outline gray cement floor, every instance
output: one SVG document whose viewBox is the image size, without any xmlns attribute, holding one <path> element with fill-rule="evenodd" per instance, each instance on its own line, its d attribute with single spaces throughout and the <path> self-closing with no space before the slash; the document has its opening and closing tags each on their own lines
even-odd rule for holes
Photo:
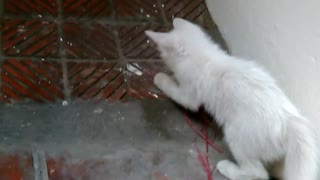
<svg viewBox="0 0 320 180">
<path fill-rule="evenodd" d="M 146 101 L 113 104 L 76 102 L 63 107 L 61 104 L 53 105 L 38 104 L 0 105 L 0 150 L 5 152 L 19 150 L 31 151 L 35 149 L 46 152 L 48 157 L 57 157 L 65 151 L 72 155 L 72 161 L 99 160 L 109 162 L 90 171 L 90 179 L 137 180 L 154 179 L 153 174 L 158 172 L 166 175 L 167 179 L 180 180 L 204 180 L 206 177 L 199 163 L 194 145 L 194 138 L 198 136 L 193 132 L 185 122 L 183 113 L 172 103 L 166 100 Z M 230 156 L 222 142 L 217 142 L 224 150 L 224 154 L 219 154 L 210 148 L 209 158 L 213 166 L 219 160 Z M 197 145 L 202 151 L 205 147 L 201 139 L 197 137 Z M 214 180 L 225 180 L 215 171 Z"/>
</svg>

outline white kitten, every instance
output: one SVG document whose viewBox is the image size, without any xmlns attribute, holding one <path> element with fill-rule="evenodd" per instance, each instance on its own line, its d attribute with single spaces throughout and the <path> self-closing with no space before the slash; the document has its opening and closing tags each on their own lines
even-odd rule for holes
<svg viewBox="0 0 320 180">
<path fill-rule="evenodd" d="M 286 180 L 316 180 L 318 155 L 314 131 L 307 120 L 302 116 L 268 73 L 255 63 L 231 56 L 222 50 L 204 33 L 200 27 L 177 17 L 173 22 L 174 29 L 167 33 L 162 33 L 149 31 L 145 32 L 157 45 L 163 60 L 174 74 L 174 78 L 162 73 L 157 74 L 154 79 L 155 85 L 176 102 L 189 109 L 194 111 L 198 110 L 199 106 L 204 105 L 205 109 L 216 117 L 217 123 L 223 127 L 226 142 L 237 162 L 235 163 L 228 160 L 220 161 L 217 165 L 218 171 L 230 179 L 237 180 L 268 179 L 269 175 L 265 167 L 268 164 L 284 159 L 284 164 L 282 176 Z"/>
</svg>

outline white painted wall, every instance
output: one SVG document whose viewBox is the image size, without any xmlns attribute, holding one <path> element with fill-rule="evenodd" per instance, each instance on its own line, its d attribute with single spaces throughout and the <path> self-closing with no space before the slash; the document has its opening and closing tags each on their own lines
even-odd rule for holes
<svg viewBox="0 0 320 180">
<path fill-rule="evenodd" d="M 254 59 L 263 64 L 266 68 L 270 70 L 286 93 L 302 112 L 306 116 L 316 122 L 320 129 L 320 0 L 206 0 L 210 13 L 217 24 L 232 54 L 237 56 Z"/>
</svg>

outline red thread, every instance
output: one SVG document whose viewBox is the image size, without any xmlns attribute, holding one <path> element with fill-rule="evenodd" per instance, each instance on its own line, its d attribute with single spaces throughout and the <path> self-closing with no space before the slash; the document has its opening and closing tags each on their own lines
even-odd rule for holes
<svg viewBox="0 0 320 180">
<path fill-rule="evenodd" d="M 210 168 L 210 163 L 208 159 L 208 154 L 206 151 L 205 156 L 204 158 L 203 156 L 198 148 L 196 148 L 197 150 L 198 155 L 198 159 L 200 162 L 207 176 L 207 180 L 213 180 L 212 172 L 213 172 Z"/>
<path fill-rule="evenodd" d="M 185 114 L 186 122 L 193 131 L 199 136 L 208 144 L 214 149 L 218 152 L 221 153 L 223 152 L 221 148 L 215 144 L 208 138 L 205 137 L 198 129 L 194 127 L 190 119 L 187 115 L 185 112 Z"/>
<path fill-rule="evenodd" d="M 198 147 L 195 147 L 197 151 L 198 156 L 197 156 L 199 161 L 205 172 L 207 176 L 207 180 L 213 180 L 213 173 L 214 167 L 211 171 L 211 168 L 208 155 L 209 149 L 209 145 L 218 152 L 221 153 L 222 153 L 222 149 L 211 141 L 208 137 L 208 134 L 207 129 L 208 125 L 206 121 L 204 113 L 203 112 L 203 116 L 202 125 L 203 133 L 193 126 L 193 125 L 190 119 L 187 114 L 185 112 L 186 122 L 193 131 L 205 141 L 206 149 L 205 155 L 203 156 L 200 151 Z M 196 139 L 195 140 L 196 142 Z"/>
</svg>

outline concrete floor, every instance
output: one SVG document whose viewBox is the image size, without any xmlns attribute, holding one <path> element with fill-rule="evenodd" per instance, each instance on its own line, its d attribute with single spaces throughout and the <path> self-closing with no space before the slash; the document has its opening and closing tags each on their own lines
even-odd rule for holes
<svg viewBox="0 0 320 180">
<path fill-rule="evenodd" d="M 138 180 L 151 179 L 198 180 L 207 179 L 197 157 L 193 139 L 197 136 L 185 122 L 185 118 L 181 110 L 171 102 L 166 100 L 142 100 L 128 103 L 114 103 L 116 104 L 75 102 L 67 106 L 43 104 L 39 105 L 33 104 L 0 105 L 0 138 L 1 151 L 5 152 L 17 150 L 30 152 L 35 150 L 45 152 L 45 157 L 49 179 L 89 179 Z M 212 166 L 219 160 L 230 156 L 222 143 L 216 142 L 224 149 L 224 153 L 220 154 L 211 149 L 209 155 Z M 204 152 L 204 144 L 198 137 L 197 146 Z M 214 174 L 215 180 L 225 179 L 216 172 Z M 80 168 L 87 169 L 85 175 L 76 172 Z"/>
</svg>

